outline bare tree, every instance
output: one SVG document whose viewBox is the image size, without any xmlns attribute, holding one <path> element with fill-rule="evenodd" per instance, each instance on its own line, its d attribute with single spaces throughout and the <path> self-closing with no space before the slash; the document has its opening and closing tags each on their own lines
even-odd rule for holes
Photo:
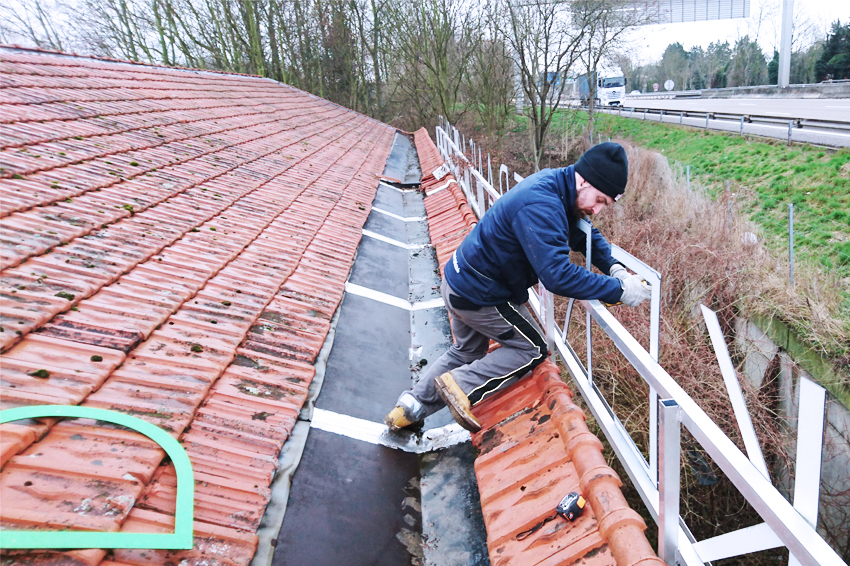
<svg viewBox="0 0 850 566">
<path fill-rule="evenodd" d="M 18 0 L 17 2 L 0 4 L 0 32 L 4 37 L 3 42 L 15 42 L 15 38 L 19 37 L 31 42 L 40 48 L 47 48 L 57 50 L 63 50 L 66 42 L 61 29 L 56 24 L 50 14 L 56 14 L 64 11 L 64 6 L 51 0 Z"/>
<path fill-rule="evenodd" d="M 516 97 L 514 75 L 514 62 L 510 55 L 510 47 L 498 23 L 499 5 L 493 0 L 486 3 L 481 9 L 482 23 L 481 27 L 482 39 L 478 49 L 475 49 L 469 62 L 470 71 L 465 90 L 465 99 L 475 110 L 483 124 L 491 145 L 497 147 L 497 151 L 501 151 L 502 138 L 506 130 L 509 117 L 512 111 L 512 100 Z"/>
<path fill-rule="evenodd" d="M 462 88 L 469 72 L 468 61 L 480 43 L 477 13 L 462 0 L 407 0 L 394 7 L 392 14 L 392 24 L 396 31 L 394 48 L 397 65 L 394 80 L 406 110 L 414 114 L 419 124 L 435 122 L 440 113 L 451 121 L 456 121 L 466 110 L 461 100 Z"/>
<path fill-rule="evenodd" d="M 572 11 L 569 3 L 546 0 L 532 0 L 524 3 L 506 1 L 503 5 L 503 13 L 501 19 L 503 32 L 510 45 L 521 81 L 522 89 L 528 103 L 526 114 L 531 121 L 530 138 L 535 170 L 539 170 L 545 146 L 545 139 L 555 113 L 559 108 L 567 84 L 566 79 L 569 70 L 579 57 L 585 30 L 582 26 L 573 26 Z"/>
<path fill-rule="evenodd" d="M 156 19 L 145 13 L 148 7 L 141 2 L 134 3 L 130 0 L 84 0 L 74 16 L 72 24 L 81 43 L 89 45 L 91 50 L 96 54 L 139 61 L 143 54 L 148 62 L 156 62 L 155 52 L 148 47 L 148 39 L 154 37 L 154 31 L 148 23 Z"/>
<path fill-rule="evenodd" d="M 370 115 L 383 120 L 386 112 L 385 87 L 386 68 L 390 53 L 386 35 L 387 28 L 384 12 L 388 4 L 388 0 L 354 0 L 352 3 L 353 15 L 356 19 L 357 30 L 363 50 L 369 55 L 371 67 L 365 70 L 365 75 L 371 73 L 372 87 L 369 102 Z"/>
</svg>

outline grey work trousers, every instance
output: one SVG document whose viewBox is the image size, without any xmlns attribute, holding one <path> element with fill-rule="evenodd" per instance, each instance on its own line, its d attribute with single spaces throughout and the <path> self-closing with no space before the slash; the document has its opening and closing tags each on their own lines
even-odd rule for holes
<svg viewBox="0 0 850 566">
<path fill-rule="evenodd" d="M 471 304 L 455 293 L 443 279 L 441 287 L 442 296 L 450 316 L 454 340 L 452 347 L 433 363 L 410 392 L 423 404 L 423 415 L 416 415 L 420 419 L 434 413 L 445 405 L 437 392 L 434 381 L 437 376 L 450 371 L 455 381 L 474 405 L 514 380 L 523 376 L 545 360 L 548 354 L 546 342 L 538 326 L 525 306 L 509 303 L 493 306 L 479 306 Z M 488 354 L 489 343 L 491 339 L 501 344 L 499 348 Z"/>
</svg>

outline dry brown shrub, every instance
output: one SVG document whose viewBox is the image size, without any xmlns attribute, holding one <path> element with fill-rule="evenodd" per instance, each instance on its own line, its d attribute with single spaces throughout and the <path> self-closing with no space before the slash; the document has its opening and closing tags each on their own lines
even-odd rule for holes
<svg viewBox="0 0 850 566">
<path fill-rule="evenodd" d="M 711 308 L 743 315 L 754 313 L 776 317 L 788 323 L 808 342 L 822 354 L 843 355 L 850 349 L 850 325 L 839 316 L 842 298 L 828 275 L 814 265 L 802 264 L 795 265 L 795 287 L 788 286 L 788 259 L 769 252 L 757 235 L 760 231 L 739 212 L 737 203 L 754 198 L 737 187 L 716 201 L 712 201 L 697 188 L 689 193 L 678 175 L 671 170 L 666 159 L 656 152 L 635 147 L 622 140 L 617 140 L 627 149 L 630 165 L 629 184 L 625 195 L 615 206 L 612 214 L 604 214 L 595 222 L 611 240 L 659 270 L 664 276 L 664 308 L 680 314 L 693 313 L 700 302 Z"/>
<path fill-rule="evenodd" d="M 745 454 L 736 419 L 698 306 L 702 303 L 716 312 L 726 337 L 734 336 L 735 319 L 753 312 L 777 316 L 802 328 L 822 345 L 822 351 L 847 349 L 849 333 L 841 321 L 829 314 L 841 303 L 837 292 L 823 283 L 816 270 L 797 269 L 797 291 L 787 289 L 787 264 L 769 253 L 759 240 L 749 235 L 759 232 L 737 212 L 736 201 L 748 196 L 730 193 L 715 202 L 696 190 L 689 193 L 663 155 L 616 140 L 626 148 L 631 168 L 625 197 L 593 221 L 607 238 L 658 270 L 663 275 L 660 344 L 660 364 Z M 759 523 L 761 519 L 689 434 L 683 433 L 682 516 L 699 540 Z M 595 381 L 644 454 L 648 454 L 648 390 L 642 379 L 598 325 L 593 325 L 593 373 Z M 775 485 L 782 485 L 793 466 L 787 450 L 788 436 L 779 414 L 778 367 L 772 367 L 759 390 L 746 379 L 739 379 L 751 417 Z M 617 318 L 645 348 L 649 343 L 649 305 L 636 308 L 614 307 Z M 574 311 L 568 336 L 584 363 L 584 310 Z M 750 554 L 742 564 L 769 563 L 776 559 L 775 553 L 757 557 Z M 718 481 L 713 485 L 700 485 L 706 474 L 698 470 L 703 462 Z M 733 341 L 726 339 L 731 353 L 738 364 L 744 362 Z M 557 300 L 558 321 L 563 320 L 567 300 Z M 583 263 L 585 258 L 575 253 L 574 261 Z"/>
</svg>

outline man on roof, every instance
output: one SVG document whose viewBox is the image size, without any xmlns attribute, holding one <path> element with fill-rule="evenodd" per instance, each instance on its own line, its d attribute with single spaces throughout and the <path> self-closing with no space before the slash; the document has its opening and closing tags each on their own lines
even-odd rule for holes
<svg viewBox="0 0 850 566">
<path fill-rule="evenodd" d="M 384 420 L 392 431 L 414 426 L 446 404 L 459 425 L 473 432 L 481 429 L 470 408 L 528 373 L 545 360 L 548 354 L 545 338 L 525 305 L 529 288 L 540 281 L 550 292 L 567 297 L 636 306 L 650 297 L 650 289 L 638 275 L 632 275 L 612 258 L 610 245 L 596 229 L 592 230 L 591 263 L 606 275 L 596 274 L 570 261 L 570 249 L 585 252 L 586 235 L 578 226 L 578 220 L 587 215 L 594 215 L 617 200 L 625 191 L 628 175 L 628 161 L 622 145 L 608 142 L 592 147 L 573 166 L 557 169 L 546 169 L 528 177 L 500 198 L 462 242 L 446 265 L 441 293 L 450 316 L 454 343 L 428 370 L 412 389 L 402 393 L 395 407 Z M 488 354 L 490 340 L 496 341 L 501 347 Z"/>
</svg>

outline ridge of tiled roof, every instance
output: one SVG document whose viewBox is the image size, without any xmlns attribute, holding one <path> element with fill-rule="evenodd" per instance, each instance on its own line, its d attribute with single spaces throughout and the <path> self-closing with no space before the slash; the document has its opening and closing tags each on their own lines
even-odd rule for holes
<svg viewBox="0 0 850 566">
<path fill-rule="evenodd" d="M 587 429 L 584 412 L 572 402 L 573 392 L 562 380 L 558 366 L 547 360 L 529 376 L 475 406 L 473 412 L 482 424 L 482 431 L 473 435 L 473 443 L 480 452 L 475 461 L 475 469 L 487 532 L 490 560 L 493 566 L 569 566 L 573 565 L 644 566 L 665 564 L 655 554 L 644 535 L 645 523 L 628 505 L 620 489 L 621 483 L 616 473 L 606 464 L 599 439 Z M 445 187 L 425 198 L 431 240 L 435 245 L 441 270 L 476 222 L 474 215 L 452 174 L 437 181 L 431 173 L 445 162 L 424 128 L 414 134 L 422 170 L 422 186 L 426 193 Z M 547 523 L 522 541 L 516 536 L 531 529 L 552 515 L 559 501 L 570 492 L 579 492 L 589 504 L 582 515 L 572 524 L 561 518 Z M 491 350 L 499 345 L 491 342 Z"/>
<path fill-rule="evenodd" d="M 612 564 L 624 566 L 665 564 L 655 555 L 644 534 L 646 526 L 642 518 L 629 506 L 620 490 L 621 480 L 606 463 L 600 440 L 587 429 L 585 413 L 572 402 L 573 392 L 562 380 L 559 367 L 547 360 L 535 369 L 530 377 L 480 403 L 473 410 L 483 429 L 472 438 L 480 452 L 475 464 L 488 536 L 488 545 L 493 566 L 513 564 L 531 565 Z M 517 535 L 531 529 L 553 513 L 558 502 L 569 492 L 579 492 L 588 503 L 583 514 L 573 522 L 557 518 L 523 540 L 517 540 Z"/>
<path fill-rule="evenodd" d="M 449 173 L 437 180 L 432 173 L 445 162 L 424 127 L 413 134 L 422 172 L 421 187 L 427 196 L 430 191 L 436 191 L 424 199 L 428 220 L 431 241 L 435 248 L 439 266 L 442 274 L 446 264 L 467 233 L 478 223 L 475 214 L 469 206 L 453 174 Z"/>
<path fill-rule="evenodd" d="M 355 110 L 350 109 L 294 86 L 282 83 L 272 78 L 253 74 L 203 68 L 199 68 L 177 65 L 166 65 L 159 63 L 154 63 L 87 54 L 70 53 L 42 48 L 21 46 L 16 44 L 0 44 L 0 50 L 10 50 L 30 52 L 35 54 L 50 55 L 66 58 L 76 58 L 88 59 L 121 65 L 134 65 L 147 67 L 163 71 L 175 71 L 181 73 L 195 73 L 248 78 L 254 80 L 263 81 L 285 86 L 289 89 L 328 105 L 342 109 L 349 113 L 356 114 L 374 122 L 383 123 L 367 115 Z M 5 123 L 0 115 L 0 124 Z"/>
<path fill-rule="evenodd" d="M 151 67 L 127 69 L 95 59 L 60 58 L 0 51 L 0 98 L 5 134 L 0 155 L 4 174 L 0 216 L 3 374 L 1 408 L 43 404 L 69 404 L 123 411 L 164 428 L 185 447 L 195 472 L 195 547 L 185 551 L 125 550 L 3 551 L 4 564 L 137 564 L 194 563 L 249 564 L 257 545 L 256 531 L 267 503 L 279 452 L 292 430 L 316 369 L 312 365 L 330 328 L 396 130 L 276 82 L 226 75 L 193 74 Z M 132 532 L 173 532 L 175 478 L 161 448 L 138 434 L 80 419 L 2 424 L 0 492 L 4 528 L 53 527 Z"/>
<path fill-rule="evenodd" d="M 260 75 L 230 71 L 217 70 L 184 66 L 180 65 L 170 65 L 125 59 L 121 59 L 105 56 L 90 54 L 81 54 L 74 52 L 67 52 L 40 47 L 24 46 L 17 44 L 4 44 L 0 43 L 0 49 L 10 49 L 41 54 L 90 59 L 100 61 L 138 65 L 164 69 L 171 69 L 219 74 L 260 78 L 267 78 Z"/>
</svg>

